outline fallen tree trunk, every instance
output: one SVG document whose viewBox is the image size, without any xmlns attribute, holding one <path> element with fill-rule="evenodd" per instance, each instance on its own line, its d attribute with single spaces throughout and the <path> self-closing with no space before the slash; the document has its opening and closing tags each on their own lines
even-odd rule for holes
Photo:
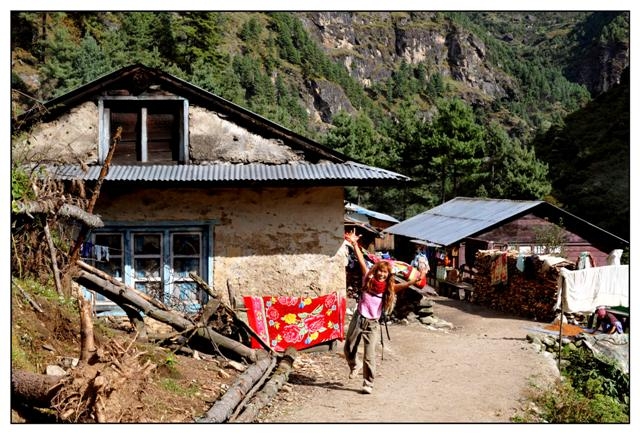
<svg viewBox="0 0 640 434">
<path fill-rule="evenodd" d="M 77 206 L 65 203 L 58 207 L 58 202 L 49 200 L 47 201 L 36 201 L 18 202 L 15 206 L 14 212 L 18 214 L 25 214 L 29 215 L 36 214 L 56 214 L 60 216 L 72 218 L 81 222 L 91 228 L 96 228 L 103 227 L 104 224 L 100 217 L 87 212 L 78 207 Z"/>
<path fill-rule="evenodd" d="M 239 376 L 237 380 L 233 383 L 223 397 L 217 401 L 211 409 L 206 413 L 204 417 L 196 420 L 199 423 L 222 423 L 226 421 L 251 389 L 255 383 L 261 379 L 271 364 L 272 358 L 264 358 L 249 366 L 247 370 Z"/>
<path fill-rule="evenodd" d="M 228 349 L 253 363 L 261 357 L 261 353 L 244 345 L 237 341 L 220 334 L 210 327 L 202 326 L 198 327 L 194 322 L 173 311 L 161 309 L 145 299 L 136 291 L 131 290 L 126 286 L 121 284 L 117 285 L 85 270 L 80 270 L 74 279 L 79 284 L 91 290 L 98 292 L 121 306 L 127 306 L 142 311 L 145 315 L 169 325 L 179 332 L 194 330 L 196 335 L 210 341 L 213 345 Z"/>
<path fill-rule="evenodd" d="M 253 422 L 258 415 L 261 409 L 266 406 L 287 382 L 295 360 L 295 349 L 291 351 L 287 350 L 284 355 L 273 374 L 265 386 L 261 388 L 259 392 L 254 395 L 239 415 L 229 422 L 248 423 Z"/>
<path fill-rule="evenodd" d="M 167 306 L 158 300 L 142 292 L 135 289 L 136 288 L 127 287 L 123 282 L 116 279 L 110 275 L 90 265 L 85 262 L 78 260 L 77 263 L 78 266 L 86 271 L 99 277 L 109 282 L 118 287 L 121 287 L 130 291 L 141 297 L 145 300 L 157 307 L 161 309 L 166 311 L 170 310 Z"/>
<path fill-rule="evenodd" d="M 65 376 L 54 376 L 39 374 L 21 370 L 12 371 L 11 379 L 12 387 L 12 400 L 18 403 L 43 408 L 47 408 L 51 406 L 52 400 L 62 385 L 61 381 Z"/>
<path fill-rule="evenodd" d="M 271 360 L 271 363 L 260 379 L 253 386 L 243 399 L 236 407 L 232 415 L 228 419 L 228 421 L 232 421 L 246 408 L 247 402 L 251 400 L 258 391 L 262 388 L 264 384 L 270 376 L 277 362 L 277 358 L 274 356 Z"/>
</svg>

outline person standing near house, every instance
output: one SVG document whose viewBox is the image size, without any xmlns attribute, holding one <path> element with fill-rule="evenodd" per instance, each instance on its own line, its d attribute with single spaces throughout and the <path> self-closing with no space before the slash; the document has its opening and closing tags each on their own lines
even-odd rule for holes
<svg viewBox="0 0 640 434">
<path fill-rule="evenodd" d="M 607 311 L 604 306 L 599 306 L 596 311 L 596 323 L 594 328 L 592 334 L 595 334 L 600 328 L 603 333 L 611 334 L 618 333 L 623 334 L 623 326 L 620 320 L 612 313 Z"/>
<path fill-rule="evenodd" d="M 344 352 L 350 371 L 349 378 L 356 378 L 362 369 L 364 379 L 362 392 L 366 394 L 372 394 L 376 367 L 376 355 L 377 333 L 382 312 L 390 313 L 395 302 L 395 293 L 405 289 L 418 281 L 419 277 L 403 283 L 395 284 L 391 262 L 384 260 L 378 261 L 369 269 L 357 242 L 360 237 L 354 231 L 345 234 L 345 238 L 352 246 L 364 277 L 359 294 L 357 307 L 350 322 L 344 344 Z M 357 359 L 358 347 L 361 339 L 364 343 L 364 356 L 362 362 Z"/>
</svg>

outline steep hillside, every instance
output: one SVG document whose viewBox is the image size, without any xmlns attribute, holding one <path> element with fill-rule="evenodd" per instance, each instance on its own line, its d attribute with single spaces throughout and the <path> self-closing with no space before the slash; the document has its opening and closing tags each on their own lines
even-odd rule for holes
<svg viewBox="0 0 640 434">
<path fill-rule="evenodd" d="M 563 127 L 553 128 L 536 139 L 535 146 L 539 156 L 549 163 L 549 174 L 552 180 L 553 194 L 567 210 L 625 239 L 629 239 L 630 233 L 630 107 L 630 87 L 628 69 L 621 82 L 589 103 L 586 107 L 568 116 Z"/>
</svg>

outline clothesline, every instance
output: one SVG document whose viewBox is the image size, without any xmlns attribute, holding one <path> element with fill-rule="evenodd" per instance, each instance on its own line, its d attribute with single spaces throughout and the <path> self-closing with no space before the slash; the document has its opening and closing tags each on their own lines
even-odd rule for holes
<svg viewBox="0 0 640 434">
<path fill-rule="evenodd" d="M 110 258 L 110 247 L 102 245 L 97 245 L 90 242 L 84 242 L 81 247 L 81 257 L 94 259 L 98 261 L 102 261 L 103 257 L 108 262 Z"/>
</svg>

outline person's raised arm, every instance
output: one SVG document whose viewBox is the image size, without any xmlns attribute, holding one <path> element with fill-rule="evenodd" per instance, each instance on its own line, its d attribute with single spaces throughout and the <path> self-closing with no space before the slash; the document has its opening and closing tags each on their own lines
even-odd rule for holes
<svg viewBox="0 0 640 434">
<path fill-rule="evenodd" d="M 414 279 L 400 283 L 395 282 L 394 287 L 394 292 L 402 291 L 403 290 L 413 285 L 419 281 L 419 278 L 414 278 Z"/>
<path fill-rule="evenodd" d="M 356 235 L 355 229 L 351 232 L 345 233 L 345 238 L 352 246 L 355 252 L 355 254 L 361 269 L 362 275 L 365 276 L 368 270 L 367 264 L 366 263 L 362 252 L 359 246 L 358 241 L 361 235 Z"/>
</svg>

